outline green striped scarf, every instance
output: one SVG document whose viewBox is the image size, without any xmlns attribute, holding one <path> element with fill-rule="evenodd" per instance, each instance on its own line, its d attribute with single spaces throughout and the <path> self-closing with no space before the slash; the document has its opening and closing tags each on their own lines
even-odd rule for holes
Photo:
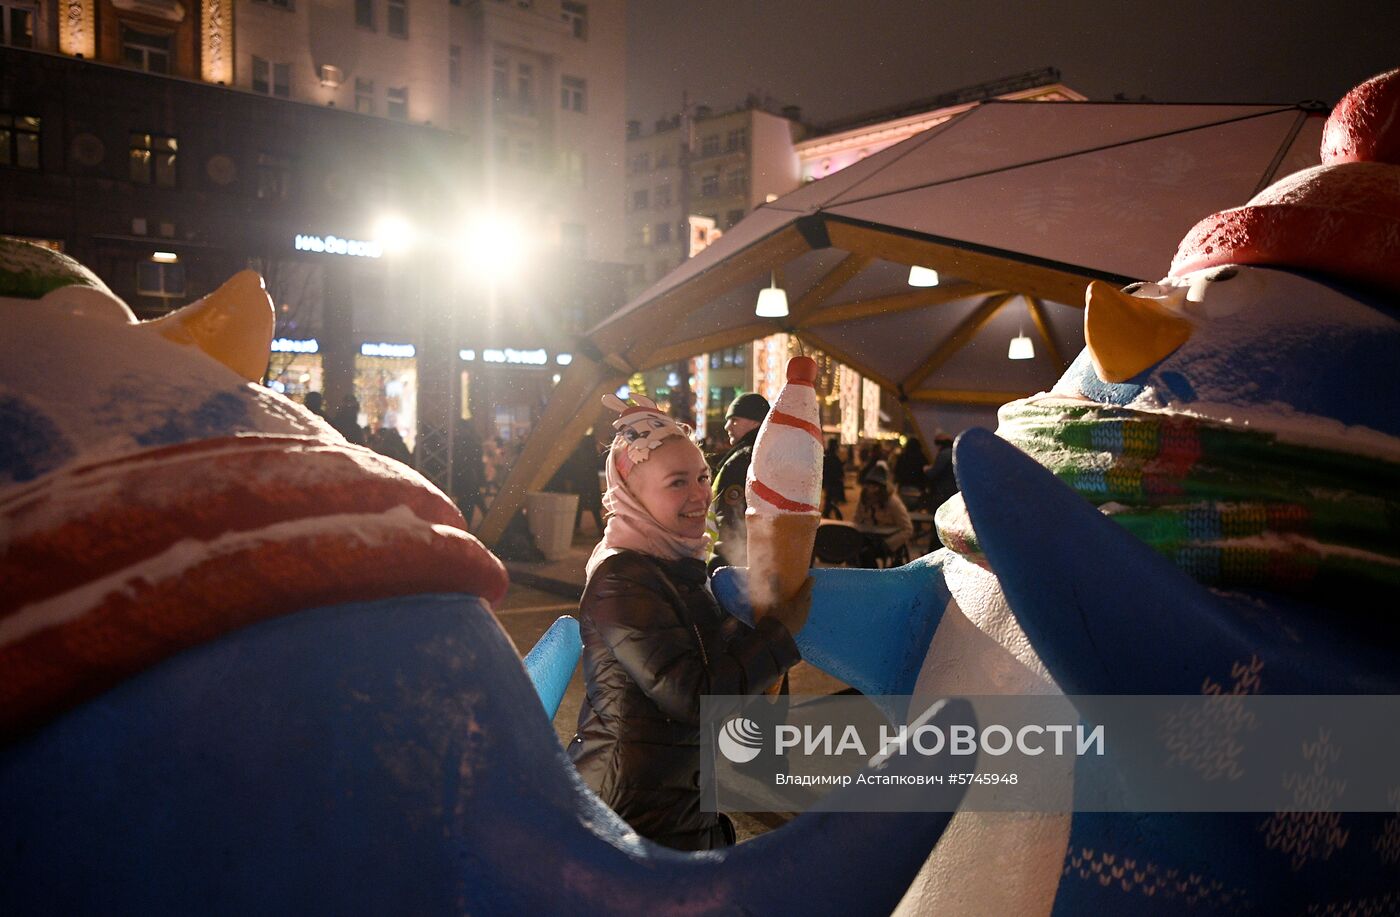
<svg viewBox="0 0 1400 917">
<path fill-rule="evenodd" d="M 1161 415 L 1108 406 L 1044 399 L 1011 403 L 1001 410 L 999 435 L 1016 445 L 1120 524 L 1203 584 L 1231 588 L 1260 588 L 1290 593 L 1325 594 L 1338 587 L 1392 589 L 1400 585 L 1400 463 L 1281 441 L 1272 434 L 1179 415 Z M 976 563 L 987 566 L 959 494 L 938 509 L 935 523 L 944 544 Z"/>
</svg>

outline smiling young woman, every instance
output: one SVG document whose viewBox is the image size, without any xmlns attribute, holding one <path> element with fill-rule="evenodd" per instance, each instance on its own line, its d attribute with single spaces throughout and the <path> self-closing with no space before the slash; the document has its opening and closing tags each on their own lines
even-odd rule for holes
<svg viewBox="0 0 1400 917">
<path fill-rule="evenodd" d="M 724 612 L 709 592 L 704 562 L 711 476 L 702 455 L 682 427 L 647 403 L 629 406 L 604 400 L 622 413 L 606 465 L 608 487 L 603 504 L 609 515 L 604 537 L 589 560 L 587 584 L 580 605 L 586 696 L 569 753 L 586 783 L 642 836 L 675 849 L 698 850 L 727 846 L 735 841 L 731 822 L 722 815 L 700 811 L 700 697 L 707 694 L 752 696 L 775 684 L 800 657 L 792 636 L 805 624 L 810 598 L 809 588 L 751 628 Z"/>
</svg>

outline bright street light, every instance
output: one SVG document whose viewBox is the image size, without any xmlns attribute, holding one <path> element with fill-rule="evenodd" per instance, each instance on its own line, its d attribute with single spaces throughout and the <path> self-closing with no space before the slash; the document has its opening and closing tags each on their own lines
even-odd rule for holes
<svg viewBox="0 0 1400 917">
<path fill-rule="evenodd" d="M 524 231 L 517 221 L 497 213 L 487 213 L 474 218 L 467 224 L 461 244 L 466 262 L 472 271 L 479 277 L 486 280 L 504 279 L 514 273 L 523 260 L 527 240 Z"/>
<path fill-rule="evenodd" d="M 413 227 L 406 219 L 397 215 L 386 215 L 376 221 L 373 232 L 374 241 L 381 245 L 385 252 L 392 254 L 402 253 L 412 246 L 414 239 Z"/>
</svg>

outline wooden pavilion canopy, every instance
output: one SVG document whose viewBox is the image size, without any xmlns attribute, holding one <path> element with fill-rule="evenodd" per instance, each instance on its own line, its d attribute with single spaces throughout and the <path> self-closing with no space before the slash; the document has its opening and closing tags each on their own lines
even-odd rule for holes
<svg viewBox="0 0 1400 917">
<path fill-rule="evenodd" d="M 478 534 L 489 544 L 497 539 L 530 490 L 541 488 L 598 418 L 600 395 L 618 388 L 633 373 L 783 331 L 794 335 L 893 392 L 923 434 L 989 423 L 998 405 L 1048 388 L 1082 347 L 1084 286 L 1093 278 L 1120 284 L 1163 276 L 1186 230 L 1210 213 L 1242 204 L 1282 175 L 1317 163 L 1324 112 L 1306 106 L 991 101 L 757 209 L 711 246 L 587 332 Z M 753 303 L 772 273 L 789 293 L 790 315 L 782 319 L 755 318 Z M 1007 344 L 1022 329 L 1037 341 L 1034 360 L 1008 361 Z M 910 288 L 906 282 L 911 264 L 937 269 L 942 282 L 934 288 Z"/>
</svg>

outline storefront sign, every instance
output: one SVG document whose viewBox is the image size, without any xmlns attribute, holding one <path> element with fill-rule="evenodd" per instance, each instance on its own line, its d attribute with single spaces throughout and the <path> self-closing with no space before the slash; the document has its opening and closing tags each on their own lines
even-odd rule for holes
<svg viewBox="0 0 1400 917">
<path fill-rule="evenodd" d="M 271 342 L 271 352 L 288 353 L 315 354 L 319 352 L 319 344 L 316 338 L 304 340 L 283 338 L 277 338 Z"/>
<path fill-rule="evenodd" d="M 505 348 L 507 349 L 485 349 L 482 353 L 482 358 L 485 362 L 540 366 L 546 364 L 548 360 L 546 351 L 542 349 L 524 351 Z"/>
<path fill-rule="evenodd" d="M 387 343 L 365 343 L 361 345 L 360 352 L 363 356 L 376 357 L 401 358 L 414 358 L 417 349 L 411 344 Z"/>
<path fill-rule="evenodd" d="M 376 241 L 362 241 L 346 239 L 332 235 L 320 236 L 297 234 L 294 242 L 296 250 L 339 255 L 365 257 L 379 259 L 383 254 L 383 245 Z"/>
</svg>

